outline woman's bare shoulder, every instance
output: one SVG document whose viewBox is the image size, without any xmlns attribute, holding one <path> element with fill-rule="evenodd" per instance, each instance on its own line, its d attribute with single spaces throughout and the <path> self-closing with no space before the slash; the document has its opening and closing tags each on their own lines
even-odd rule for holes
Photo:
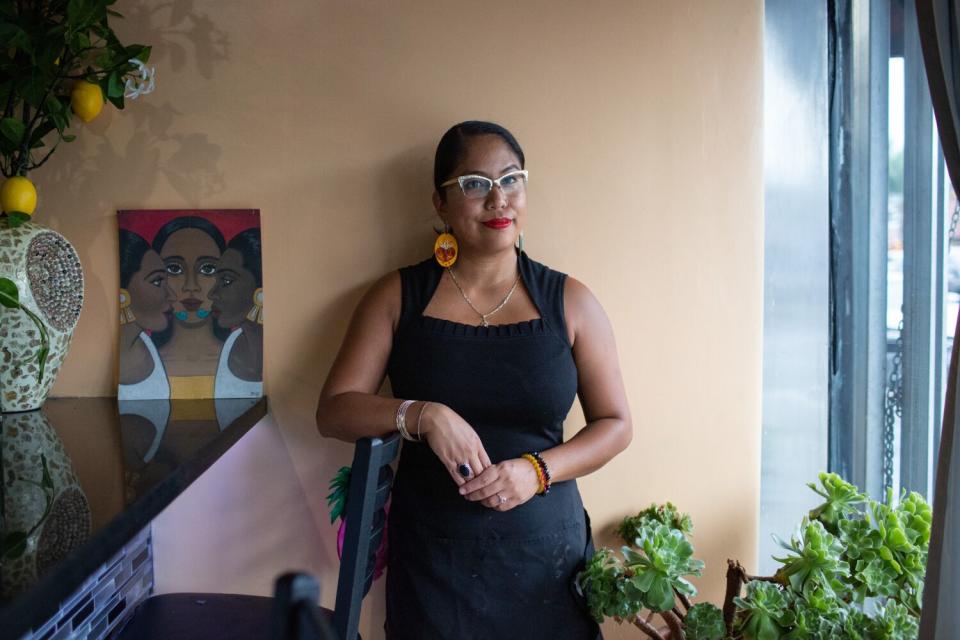
<svg viewBox="0 0 960 640">
<path fill-rule="evenodd" d="M 393 270 L 379 277 L 369 288 L 366 295 L 381 298 L 394 300 L 399 306 L 401 291 L 401 276 L 399 270 Z"/>
<path fill-rule="evenodd" d="M 389 317 L 395 328 L 399 320 L 401 309 L 401 277 L 398 270 L 393 270 L 378 278 L 367 290 L 358 304 L 355 316 L 377 316 L 383 318 L 384 316 Z"/>
<path fill-rule="evenodd" d="M 564 285 L 564 312 L 571 345 L 575 342 L 577 334 L 583 330 L 598 329 L 608 324 L 607 316 L 599 301 L 587 285 L 572 276 L 567 276 Z"/>
</svg>

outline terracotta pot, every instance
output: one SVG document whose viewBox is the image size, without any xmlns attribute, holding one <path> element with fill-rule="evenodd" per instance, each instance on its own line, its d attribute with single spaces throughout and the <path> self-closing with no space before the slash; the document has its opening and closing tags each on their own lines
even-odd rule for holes
<svg viewBox="0 0 960 640">
<path fill-rule="evenodd" d="M 45 400 L 67 353 L 83 302 L 84 288 L 82 269 L 76 251 L 61 234 L 29 221 L 16 228 L 9 228 L 6 218 L 0 217 L 0 277 L 11 279 L 19 289 L 19 301 L 42 320 L 49 334 L 50 348 L 42 381 L 38 382 L 38 363 L 36 357 L 40 344 L 40 332 L 23 310 L 0 307 L 0 412 L 30 411 L 39 408 Z"/>
</svg>

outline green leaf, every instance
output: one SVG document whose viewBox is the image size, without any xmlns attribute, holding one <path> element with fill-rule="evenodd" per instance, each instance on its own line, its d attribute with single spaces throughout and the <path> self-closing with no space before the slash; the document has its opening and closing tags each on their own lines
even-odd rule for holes
<svg viewBox="0 0 960 640">
<path fill-rule="evenodd" d="M 125 52 L 128 60 L 134 58 L 140 60 L 140 62 L 144 63 L 148 62 L 151 51 L 151 47 L 146 45 L 138 44 L 130 45 L 125 48 Z"/>
<path fill-rule="evenodd" d="M 824 525 L 818 520 L 810 521 L 804 518 L 797 533 L 792 538 L 789 547 L 791 554 L 785 557 L 775 559 L 784 564 L 777 573 L 778 577 L 788 579 L 791 587 L 795 592 L 807 595 L 812 589 L 823 588 L 832 593 L 844 594 L 848 589 L 842 580 L 849 571 L 849 564 L 841 558 L 844 550 L 842 542 L 825 529 Z"/>
<path fill-rule="evenodd" d="M 66 142 L 72 142 L 76 139 L 76 135 L 65 135 L 61 138 Z"/>
<path fill-rule="evenodd" d="M 124 92 L 124 86 L 120 71 L 114 71 L 109 76 L 106 94 L 108 98 L 113 98 L 122 97 Z"/>
<path fill-rule="evenodd" d="M 329 487 L 331 491 L 327 498 L 328 504 L 331 509 L 331 525 L 345 513 L 351 471 L 351 467 L 345 466 L 340 468 L 330 482 Z"/>
<path fill-rule="evenodd" d="M 721 640 L 726 633 L 722 610 L 709 603 L 698 603 L 691 608 L 684 619 L 684 629 L 687 640 Z"/>
<path fill-rule="evenodd" d="M 642 592 L 644 593 L 648 592 L 657 576 L 654 571 L 642 571 L 633 578 L 631 582 Z"/>
<path fill-rule="evenodd" d="M 95 59 L 94 64 L 101 69 L 107 68 L 112 66 L 113 53 L 108 49 L 103 49 Z"/>
<path fill-rule="evenodd" d="M 33 47 L 28 34 L 23 29 L 16 27 L 12 34 L 7 40 L 7 46 L 15 51 L 18 50 L 22 51 L 32 56 L 33 54 Z"/>
<path fill-rule="evenodd" d="M 23 31 L 15 24 L 4 21 L 0 21 L 0 41 L 10 43 L 17 34 L 18 32 Z"/>
<path fill-rule="evenodd" d="M 784 632 L 783 623 L 786 622 L 788 601 L 788 594 L 775 584 L 761 581 L 752 581 L 747 584 L 745 598 L 735 597 L 734 602 L 739 612 L 737 622 L 735 626 L 747 640 L 777 640 Z"/>
<path fill-rule="evenodd" d="M 26 128 L 22 121 L 14 118 L 4 118 L 0 120 L 0 133 L 5 139 L 18 146 L 22 143 L 23 136 Z"/>
<path fill-rule="evenodd" d="M 25 222 L 30 220 L 30 215 L 24 212 L 19 212 L 15 211 L 13 212 L 7 212 L 7 226 L 10 228 L 16 228 L 20 226 Z"/>
<path fill-rule="evenodd" d="M 16 559 L 24 554 L 26 550 L 27 537 L 27 533 L 23 531 L 13 531 L 4 535 L 1 543 L 0 541 L 0 558 L 8 560 Z"/>
<path fill-rule="evenodd" d="M 819 520 L 831 533 L 836 534 L 838 521 L 847 515 L 858 513 L 858 507 L 866 501 L 866 496 L 860 493 L 855 486 L 847 482 L 835 473 L 820 473 L 818 477 L 820 484 L 820 488 L 810 482 L 809 486 L 813 491 L 826 499 L 824 503 L 809 512 L 810 520 Z"/>
<path fill-rule="evenodd" d="M 37 148 L 43 145 L 42 140 L 46 135 L 56 128 L 52 119 L 44 118 L 38 124 L 31 133 L 30 138 L 30 148 Z"/>
<path fill-rule="evenodd" d="M 105 10 L 105 4 L 96 0 L 69 0 L 67 7 L 67 18 L 69 26 L 72 30 L 81 30 L 89 26 L 91 23 L 96 21 L 98 12 Z"/>
<path fill-rule="evenodd" d="M 43 105 L 44 114 L 52 118 L 58 118 L 66 120 L 71 112 L 69 105 L 69 98 L 65 97 L 61 98 L 52 95 L 47 97 Z"/>
<path fill-rule="evenodd" d="M 668 502 L 662 505 L 653 504 L 648 508 L 640 512 L 635 516 L 626 516 L 616 530 L 618 534 L 625 543 L 630 544 L 641 535 L 641 531 L 645 528 L 660 524 L 664 524 L 688 534 L 692 532 L 692 522 L 689 516 L 680 512 L 673 504 Z"/>
<path fill-rule="evenodd" d="M 42 74 L 38 74 L 31 77 L 27 82 L 23 90 L 23 96 L 26 102 L 31 106 L 35 108 L 40 108 L 48 94 L 48 90 L 53 79 L 47 77 Z"/>
<path fill-rule="evenodd" d="M 878 614 L 870 626 L 871 637 L 881 640 L 898 640 L 902 638 L 916 638 L 918 631 L 918 619 L 905 607 L 893 601 L 889 601 L 879 609 Z"/>
<path fill-rule="evenodd" d="M 19 150 L 19 145 L 16 144 L 7 139 L 5 136 L 0 135 L 0 154 L 6 156 L 10 156 Z"/>
<path fill-rule="evenodd" d="M 676 603 L 674 594 L 669 580 L 664 577 L 657 577 L 652 583 L 647 594 L 647 600 L 651 610 L 658 611 L 666 611 L 672 609 Z"/>
<path fill-rule="evenodd" d="M 40 339 L 41 345 L 36 356 L 38 363 L 38 369 L 37 382 L 42 383 L 44 374 L 46 362 L 50 349 L 49 334 L 42 320 L 33 312 L 28 308 L 21 305 L 20 309 L 27 315 L 37 328 L 40 335 Z"/>
<path fill-rule="evenodd" d="M 16 284 L 10 279 L 0 277 L 0 305 L 12 309 L 17 309 L 20 307 L 19 300 L 19 293 Z"/>
<path fill-rule="evenodd" d="M 35 74 L 38 70 L 48 77 L 48 85 L 53 83 L 59 70 L 57 62 L 62 56 L 64 52 L 64 44 L 61 38 L 43 38 L 41 42 L 39 43 L 34 56 L 36 63 L 39 68 L 34 70 Z"/>
<path fill-rule="evenodd" d="M 46 457 L 42 452 L 40 455 L 41 458 L 42 474 L 41 486 L 45 489 L 53 490 L 54 484 L 51 476 L 49 470 Z"/>
<path fill-rule="evenodd" d="M 38 384 L 42 382 L 44 377 L 46 365 L 50 350 L 49 344 L 43 346 L 38 350 L 37 357 L 38 369 L 37 380 Z"/>
</svg>

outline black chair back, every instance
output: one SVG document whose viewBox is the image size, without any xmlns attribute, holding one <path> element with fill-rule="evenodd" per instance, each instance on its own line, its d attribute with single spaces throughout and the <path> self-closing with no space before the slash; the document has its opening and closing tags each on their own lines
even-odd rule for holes
<svg viewBox="0 0 960 640">
<path fill-rule="evenodd" d="M 376 555 L 382 541 L 386 524 L 385 506 L 393 483 L 393 472 L 389 465 L 398 456 L 401 442 L 399 432 L 384 438 L 364 438 L 357 441 L 351 471 L 346 508 L 346 525 L 332 626 L 340 639 L 357 639 L 361 604 L 373 581 Z"/>
<path fill-rule="evenodd" d="M 139 606 L 118 635 L 121 640 L 179 639 L 184 640 L 219 637 L 263 639 L 269 630 L 272 638 L 286 640 L 336 640 L 357 639 L 361 604 L 372 583 L 376 564 L 376 556 L 385 532 L 386 520 L 385 506 L 393 483 L 393 472 L 389 465 L 399 455 L 400 435 L 396 433 L 384 438 L 366 438 L 357 441 L 351 473 L 346 506 L 346 525 L 334 612 L 318 607 L 319 584 L 308 574 L 286 574 L 275 583 L 275 599 L 249 595 L 188 593 L 166 594 L 149 598 Z"/>
<path fill-rule="evenodd" d="M 275 591 L 273 603 L 271 640 L 339 640 L 327 616 L 323 614 L 317 605 L 320 593 L 319 584 L 315 578 L 305 573 L 287 573 L 278 578 L 275 584 Z"/>
</svg>

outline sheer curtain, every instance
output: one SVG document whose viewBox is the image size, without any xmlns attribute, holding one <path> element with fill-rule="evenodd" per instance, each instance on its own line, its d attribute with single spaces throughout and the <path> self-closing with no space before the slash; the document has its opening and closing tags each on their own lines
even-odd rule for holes
<svg viewBox="0 0 960 640">
<path fill-rule="evenodd" d="M 960 514 L 960 440 L 957 436 L 958 374 L 958 350 L 960 346 L 960 318 L 958 318 L 958 338 L 954 341 L 950 364 L 934 493 L 933 524 L 924 594 L 920 633 L 922 639 L 960 638 Z M 945 161 L 954 192 L 960 194 L 960 75 L 960 0 L 916 0 L 917 15 L 925 67 Z"/>
</svg>

